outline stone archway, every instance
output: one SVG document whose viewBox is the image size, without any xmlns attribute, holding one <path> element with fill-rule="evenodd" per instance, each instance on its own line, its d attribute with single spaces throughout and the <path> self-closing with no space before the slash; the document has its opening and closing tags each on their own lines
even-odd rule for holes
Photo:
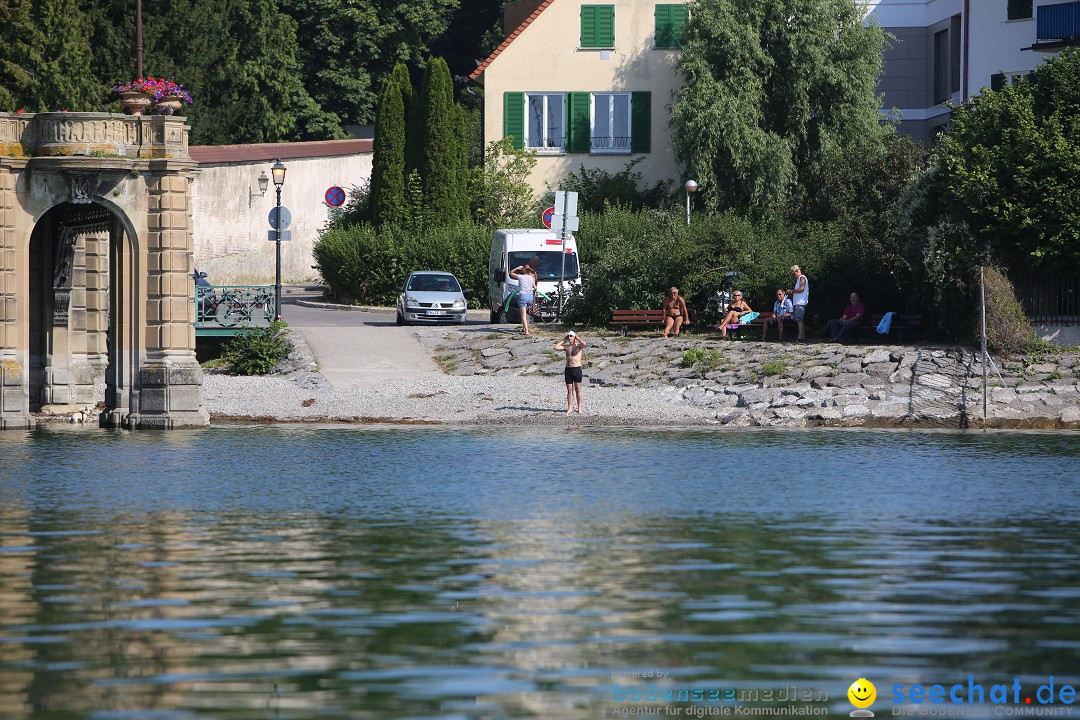
<svg viewBox="0 0 1080 720">
<path fill-rule="evenodd" d="M 183 118 L 160 116 L 139 117 L 102 113 L 42 113 L 37 115 L 0 113 L 0 429 L 32 426 L 35 411 L 69 412 L 94 408 L 105 385 L 101 425 L 136 428 L 196 427 L 209 424 L 202 393 L 202 375 L 195 357 L 190 186 L 196 167 L 187 154 L 187 128 Z"/>
</svg>

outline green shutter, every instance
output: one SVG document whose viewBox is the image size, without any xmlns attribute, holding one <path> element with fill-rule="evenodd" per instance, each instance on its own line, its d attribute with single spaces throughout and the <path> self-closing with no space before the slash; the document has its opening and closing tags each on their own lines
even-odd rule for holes
<svg viewBox="0 0 1080 720">
<path fill-rule="evenodd" d="M 615 9 L 614 5 L 583 5 L 580 12 L 581 22 L 581 28 L 580 47 L 586 48 L 590 47 L 609 48 L 614 47 L 614 19 Z"/>
<path fill-rule="evenodd" d="M 633 92 L 631 96 L 631 152 L 636 153 L 651 153 L 651 92 Z"/>
<path fill-rule="evenodd" d="M 566 144 L 567 152 L 574 153 L 589 153 L 591 148 L 590 110 L 591 94 L 586 92 L 574 92 L 569 94 L 569 121 L 567 125 L 567 139 Z"/>
<path fill-rule="evenodd" d="M 672 39 L 670 13 L 671 6 L 658 4 L 654 8 L 655 27 L 654 34 L 654 47 L 663 48 L 672 46 Z"/>
<path fill-rule="evenodd" d="M 524 92 L 504 92 L 504 137 L 513 137 L 513 147 L 521 151 L 524 147 Z"/>
<path fill-rule="evenodd" d="M 679 47 L 683 41 L 688 14 L 687 5 L 679 4 L 659 4 L 654 7 L 655 23 L 655 32 L 654 47 L 661 48 Z"/>
</svg>

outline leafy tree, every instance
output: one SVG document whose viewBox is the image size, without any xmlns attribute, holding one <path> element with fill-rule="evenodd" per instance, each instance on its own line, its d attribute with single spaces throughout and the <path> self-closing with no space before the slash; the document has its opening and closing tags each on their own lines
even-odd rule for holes
<svg viewBox="0 0 1080 720">
<path fill-rule="evenodd" d="M 300 49 L 299 78 L 318 106 L 331 115 L 339 128 L 349 124 L 373 122 L 380 88 L 397 62 L 421 66 L 431 41 L 448 30 L 451 13 L 458 8 L 459 0 L 306 0 L 281 0 L 282 9 L 298 24 L 297 36 Z"/>
<path fill-rule="evenodd" d="M 1011 269 L 1038 271 L 1080 262 L 1080 52 L 1066 51 L 999 92 L 987 91 L 954 110 L 948 133 L 944 136 L 940 150 L 940 213 L 955 222 L 965 222 L 976 242 Z"/>
<path fill-rule="evenodd" d="M 634 167 L 645 158 L 639 157 L 628 162 L 624 169 L 616 173 L 611 173 L 605 169 L 580 167 L 580 174 L 576 174 L 572 171 L 560 182 L 559 189 L 579 193 L 579 212 L 600 213 L 610 207 L 618 206 L 631 209 L 658 208 L 670 199 L 669 185 L 671 180 L 658 180 L 650 187 L 639 187 L 642 181 L 642 173 L 633 171 Z"/>
<path fill-rule="evenodd" d="M 466 219 L 468 206 L 463 169 L 463 148 L 461 138 L 463 130 L 462 116 L 454 100 L 452 83 L 446 63 L 440 58 L 431 58 L 428 63 L 419 100 L 423 123 L 423 134 L 420 139 L 423 150 L 420 174 L 423 180 L 425 198 L 430 214 L 442 222 L 451 222 Z"/>
<path fill-rule="evenodd" d="M 106 87 L 91 72 L 90 24 L 75 0 L 0 0 L 0 75 L 0 110 L 26 109 L 32 111 L 68 110 L 77 111 L 99 110 L 106 96 Z"/>
<path fill-rule="evenodd" d="M 404 64 L 399 63 L 385 82 L 378 109 L 375 129 L 371 200 L 374 216 L 377 222 L 403 222 L 408 214 L 405 191 L 406 125 L 412 92 L 411 82 L 408 71 Z"/>
<path fill-rule="evenodd" d="M 685 83 L 676 93 L 671 126 L 677 157 L 701 184 L 707 208 L 732 207 L 765 217 L 774 213 L 829 156 L 877 145 L 886 131 L 882 124 L 875 83 L 882 69 L 883 32 L 877 27 L 863 27 L 863 13 L 856 0 L 696 0 L 687 25 L 687 38 L 679 64 Z"/>
<path fill-rule="evenodd" d="M 479 222 L 505 227 L 522 225 L 537 208 L 537 200 L 528 181 L 529 174 L 536 165 L 535 151 L 518 151 L 513 146 L 513 138 L 506 137 L 488 144 L 484 163 L 474 170 L 474 181 L 477 218 Z"/>
</svg>

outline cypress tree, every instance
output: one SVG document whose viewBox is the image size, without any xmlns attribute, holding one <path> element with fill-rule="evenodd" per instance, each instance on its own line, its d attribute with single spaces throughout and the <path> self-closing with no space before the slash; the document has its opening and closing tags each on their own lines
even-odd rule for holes
<svg viewBox="0 0 1080 720">
<path fill-rule="evenodd" d="M 467 215 L 462 168 L 461 115 L 453 96 L 452 82 L 447 64 L 442 58 L 432 58 L 429 63 L 420 100 L 424 113 L 424 141 L 421 170 L 424 186 L 425 196 L 434 218 L 441 222 L 452 222 L 464 219 Z"/>
<path fill-rule="evenodd" d="M 411 82 L 408 71 L 404 64 L 398 63 L 384 83 L 376 115 L 371 191 L 372 217 L 377 224 L 405 222 L 408 214 L 405 191 L 406 143 L 406 125 L 408 108 L 412 93 Z"/>
</svg>

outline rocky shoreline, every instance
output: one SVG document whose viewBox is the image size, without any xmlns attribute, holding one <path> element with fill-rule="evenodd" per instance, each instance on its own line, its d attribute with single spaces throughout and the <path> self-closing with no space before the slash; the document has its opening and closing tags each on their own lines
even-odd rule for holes
<svg viewBox="0 0 1080 720">
<path fill-rule="evenodd" d="M 847 345 L 825 342 L 798 343 L 722 340 L 699 335 L 665 339 L 645 333 L 591 335 L 584 333 L 589 344 L 585 369 L 586 397 L 600 388 L 638 389 L 660 394 L 672 405 L 692 409 L 699 422 L 731 426 L 791 426 L 1080 428 L 1080 352 L 1064 351 L 1050 355 L 1009 357 L 988 370 L 987 416 L 983 417 L 983 368 L 977 350 L 932 346 Z M 448 375 L 486 377 L 541 377 L 558 386 L 563 364 L 560 354 L 550 349 L 558 334 L 548 332 L 537 338 L 471 329 L 420 329 L 416 332 Z"/>
</svg>

